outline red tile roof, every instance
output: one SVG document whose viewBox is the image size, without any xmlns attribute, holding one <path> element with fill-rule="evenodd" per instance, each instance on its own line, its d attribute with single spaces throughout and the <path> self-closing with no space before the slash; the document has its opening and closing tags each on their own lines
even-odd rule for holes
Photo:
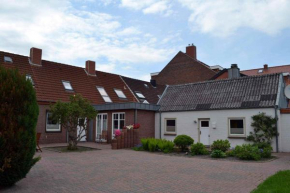
<svg viewBox="0 0 290 193">
<path fill-rule="evenodd" d="M 258 75 L 270 74 L 275 73 L 282 73 L 286 72 L 290 73 L 290 65 L 285 65 L 281 66 L 277 66 L 269 67 L 266 69 L 262 68 L 246 70 L 240 72 L 242 73 L 249 76 Z M 262 70 L 264 71 L 260 73 L 257 71 Z"/>
<path fill-rule="evenodd" d="M 97 76 L 88 76 L 84 69 L 84 68 L 43 60 L 42 61 L 42 66 L 34 66 L 29 63 L 29 57 L 14 54 L 0 51 L 0 64 L 7 68 L 18 68 L 21 74 L 30 74 L 35 84 L 35 88 L 38 101 L 47 101 L 45 102 L 61 100 L 64 101 L 69 101 L 69 96 L 78 93 L 82 95 L 83 97 L 88 99 L 94 104 L 104 104 L 105 102 L 100 94 L 96 88 L 96 86 L 100 86 L 104 88 L 111 99 L 113 103 L 135 102 L 137 101 L 135 97 L 131 92 L 119 75 L 112 74 L 99 71 L 95 71 Z M 63 80 L 70 81 L 72 87 L 74 91 L 66 91 L 62 83 Z M 120 99 L 115 92 L 113 88 L 120 89 L 123 91 L 127 98 L 128 99 Z M 13 63 L 8 63 L 4 62 L 4 56 L 12 57 Z"/>
</svg>

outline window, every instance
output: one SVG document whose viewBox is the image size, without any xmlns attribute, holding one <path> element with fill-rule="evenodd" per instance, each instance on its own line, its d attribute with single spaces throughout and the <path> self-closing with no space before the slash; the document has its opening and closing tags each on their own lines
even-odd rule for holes
<svg viewBox="0 0 290 193">
<path fill-rule="evenodd" d="M 105 102 L 112 102 L 112 101 L 103 87 L 98 87 L 97 85 L 97 88 L 100 94 L 103 98 Z"/>
<path fill-rule="evenodd" d="M 113 118 L 113 135 L 114 137 L 114 132 L 117 130 L 121 130 L 125 125 L 125 113 L 114 113 L 112 114 Z"/>
<path fill-rule="evenodd" d="M 143 98 L 144 100 L 145 97 L 141 92 L 137 91 L 135 92 L 136 94 L 139 98 Z"/>
<path fill-rule="evenodd" d="M 46 131 L 49 132 L 56 132 L 61 131 L 61 129 L 60 124 L 56 121 L 52 119 L 52 113 L 51 113 L 48 111 L 47 110 L 46 117 Z"/>
<path fill-rule="evenodd" d="M 176 134 L 176 119 L 165 119 L 165 133 L 170 134 Z"/>
<path fill-rule="evenodd" d="M 13 63 L 13 61 L 11 57 L 5 56 L 4 57 L 4 62 L 11 63 Z"/>
<path fill-rule="evenodd" d="M 73 89 L 70 82 L 68 81 L 62 81 L 63 85 L 66 91 L 67 90 L 73 91 Z"/>
<path fill-rule="evenodd" d="M 122 90 L 118 89 L 114 89 L 119 98 L 124 98 L 125 100 L 126 97 Z"/>
<path fill-rule="evenodd" d="M 201 127 L 209 127 L 209 121 L 207 120 L 203 120 L 205 121 L 201 121 Z"/>
<path fill-rule="evenodd" d="M 229 135 L 232 136 L 245 136 L 245 123 L 244 118 L 229 118 Z"/>
<path fill-rule="evenodd" d="M 150 87 L 146 84 L 144 84 L 145 88 L 149 88 Z"/>
<path fill-rule="evenodd" d="M 259 69 L 258 72 L 258 73 L 262 73 L 263 71 L 263 69 Z"/>
<path fill-rule="evenodd" d="M 26 76 L 26 80 L 32 81 L 31 82 L 34 87 L 34 83 L 31 75 L 27 74 Z"/>
</svg>

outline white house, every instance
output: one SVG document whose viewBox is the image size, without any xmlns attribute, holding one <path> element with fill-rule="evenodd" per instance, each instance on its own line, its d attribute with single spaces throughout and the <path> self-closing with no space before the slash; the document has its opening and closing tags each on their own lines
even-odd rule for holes
<svg viewBox="0 0 290 193">
<path fill-rule="evenodd" d="M 245 139 L 253 129 L 251 126 L 252 120 L 252 116 L 262 112 L 278 119 L 277 126 L 280 135 L 272 140 L 272 146 L 274 151 L 290 152 L 290 114 L 280 114 L 280 110 L 287 107 L 287 100 L 283 92 L 285 85 L 282 74 L 271 74 L 269 75 L 240 77 L 234 75 L 231 79 L 208 81 L 197 83 L 179 85 L 167 86 L 161 98 L 158 103 L 160 106 L 159 112 L 155 113 L 155 137 L 172 140 L 178 135 L 185 134 L 191 136 L 195 142 L 200 142 L 206 145 L 211 145 L 214 140 L 221 139 L 228 139 L 233 147 L 240 144 L 247 143 Z"/>
</svg>

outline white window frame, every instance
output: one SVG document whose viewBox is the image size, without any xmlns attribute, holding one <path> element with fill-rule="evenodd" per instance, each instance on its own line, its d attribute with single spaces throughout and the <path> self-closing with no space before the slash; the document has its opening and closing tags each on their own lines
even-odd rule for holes
<svg viewBox="0 0 290 193">
<path fill-rule="evenodd" d="M 246 121 L 245 117 L 229 117 L 228 120 L 228 136 L 231 137 L 246 137 Z M 232 120 L 243 120 L 243 134 L 231 134 L 231 128 L 230 121 Z"/>
<path fill-rule="evenodd" d="M 177 119 L 175 118 L 164 118 L 164 134 L 172 134 L 176 135 L 177 133 Z M 167 121 L 170 120 L 174 120 L 175 122 L 175 132 L 169 131 L 167 131 Z"/>
<path fill-rule="evenodd" d="M 143 99 L 147 98 L 142 94 L 143 93 L 139 91 L 135 91 L 135 95 L 136 94 L 138 98 Z M 137 95 L 139 94 L 143 95 L 141 96 Z"/>
<path fill-rule="evenodd" d="M 62 80 L 62 83 L 66 91 L 67 90 L 67 91 L 73 91 L 74 90 L 72 86 L 70 81 Z M 70 88 L 66 88 L 65 84 L 64 83 L 68 83 L 70 87 Z M 70 89 L 70 88 L 72 88 Z"/>
<path fill-rule="evenodd" d="M 107 103 L 112 103 L 112 101 L 110 97 L 106 91 L 104 87 L 100 86 L 96 86 L 96 88 L 101 96 L 102 96 L 103 100 Z M 106 93 L 104 94 L 102 94 L 100 90 L 100 89 L 104 89 L 102 90 Z M 107 102 L 105 98 L 109 99 Z"/>
<path fill-rule="evenodd" d="M 124 93 L 121 89 L 114 89 L 115 92 L 119 98 L 122 98 L 122 99 L 127 99 L 126 95 Z M 118 94 L 118 92 L 122 92 Z M 120 95 L 119 95 L 120 94 Z"/>
<path fill-rule="evenodd" d="M 121 120 L 124 120 L 124 126 L 126 126 L 126 113 L 124 112 L 115 112 L 117 113 L 112 113 L 112 130 L 111 128 L 112 132 L 112 139 L 114 136 L 114 119 L 115 121 L 114 116 L 116 114 L 118 114 L 118 129 L 116 130 L 121 130 L 124 128 L 120 128 L 120 122 L 121 118 L 120 120 L 120 114 L 124 114 L 124 119 Z"/>
<path fill-rule="evenodd" d="M 58 129 L 49 129 L 47 128 L 48 122 L 48 118 L 49 112 L 51 115 L 51 112 L 50 111 L 46 111 L 46 120 L 45 124 L 46 122 L 45 128 L 46 126 L 46 130 L 44 131 L 49 132 L 61 132 L 61 125 L 58 123 L 59 126 Z"/>
</svg>

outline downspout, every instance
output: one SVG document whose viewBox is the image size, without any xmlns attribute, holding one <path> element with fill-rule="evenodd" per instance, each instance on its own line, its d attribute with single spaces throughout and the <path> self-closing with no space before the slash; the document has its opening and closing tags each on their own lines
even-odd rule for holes
<svg viewBox="0 0 290 193">
<path fill-rule="evenodd" d="M 275 116 L 276 124 L 275 122 L 276 130 L 276 150 L 278 154 L 279 150 L 279 144 L 278 141 L 279 143 L 278 138 L 279 135 L 278 130 L 278 112 L 277 114 L 278 109 L 278 105 L 275 105 Z"/>
</svg>

